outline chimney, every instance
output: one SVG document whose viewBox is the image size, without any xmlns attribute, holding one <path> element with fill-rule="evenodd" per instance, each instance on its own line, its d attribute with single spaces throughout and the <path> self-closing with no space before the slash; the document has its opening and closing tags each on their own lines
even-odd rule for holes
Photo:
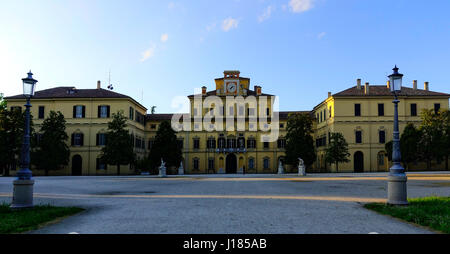
<svg viewBox="0 0 450 254">
<path fill-rule="evenodd" d="M 202 95 L 206 95 L 206 92 L 207 88 L 208 87 L 204 86 L 202 88 Z"/>
<path fill-rule="evenodd" d="M 329 99 L 332 95 L 331 94 L 333 93 L 329 92 L 328 93 L 328 97 Z"/>
<path fill-rule="evenodd" d="M 359 91 L 361 88 L 361 79 L 357 79 L 357 87 L 356 87 Z"/>
<path fill-rule="evenodd" d="M 97 81 L 97 89 L 101 89 L 101 81 L 99 81 L 101 80 Z"/>
<path fill-rule="evenodd" d="M 365 94 L 368 95 L 369 93 L 369 82 L 366 82 L 365 85 Z"/>
<path fill-rule="evenodd" d="M 259 96 L 262 94 L 262 90 L 261 86 L 257 86 L 256 94 Z"/>
<path fill-rule="evenodd" d="M 387 88 L 390 89 L 390 81 L 387 81 Z"/>
<path fill-rule="evenodd" d="M 413 89 L 416 90 L 417 90 L 417 80 L 413 80 Z"/>
<path fill-rule="evenodd" d="M 429 82 L 424 82 L 424 90 L 429 91 Z"/>
</svg>

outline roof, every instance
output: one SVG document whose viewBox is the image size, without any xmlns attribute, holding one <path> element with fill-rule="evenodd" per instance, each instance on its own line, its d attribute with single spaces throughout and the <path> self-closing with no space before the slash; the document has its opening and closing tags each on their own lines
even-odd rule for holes
<svg viewBox="0 0 450 254">
<path fill-rule="evenodd" d="M 310 111 L 282 111 L 278 112 L 279 114 L 279 119 L 284 120 L 288 119 L 289 114 L 297 114 L 295 113 L 302 114 L 310 114 Z"/>
<path fill-rule="evenodd" d="M 146 117 L 146 121 L 158 121 L 171 120 L 174 114 L 147 114 Z"/>
<path fill-rule="evenodd" d="M 134 100 L 132 97 L 115 92 L 105 89 L 99 88 L 101 89 L 77 89 L 71 85 L 66 87 L 58 87 L 37 91 L 36 92 L 32 99 L 43 99 L 66 98 L 124 98 L 133 100 L 136 103 L 144 108 L 141 104 Z M 11 99 L 25 99 L 23 95 L 14 95 L 16 96 L 5 97 L 6 100 Z"/>
<path fill-rule="evenodd" d="M 216 91 L 217 90 L 213 90 L 208 92 L 207 91 L 206 96 L 215 96 L 217 94 Z M 256 92 L 252 90 L 247 90 L 247 96 L 256 96 Z M 261 96 L 274 96 L 274 95 L 263 93 L 261 93 Z M 196 96 L 194 95 L 189 95 L 188 97 L 190 98 Z M 223 95 L 218 95 L 221 96 L 225 96 Z M 200 95 L 202 94 L 198 94 L 196 95 Z"/>
<path fill-rule="evenodd" d="M 393 96 L 389 88 L 385 85 L 369 85 L 369 93 L 370 94 L 366 95 L 365 92 L 364 86 L 361 86 L 361 89 L 357 89 L 356 86 L 350 88 L 337 93 L 332 95 L 335 97 L 346 96 Z M 443 93 L 430 91 L 419 89 L 415 89 L 407 87 L 402 87 L 401 92 L 397 94 L 400 96 L 445 96 L 450 97 L 450 94 Z"/>
</svg>

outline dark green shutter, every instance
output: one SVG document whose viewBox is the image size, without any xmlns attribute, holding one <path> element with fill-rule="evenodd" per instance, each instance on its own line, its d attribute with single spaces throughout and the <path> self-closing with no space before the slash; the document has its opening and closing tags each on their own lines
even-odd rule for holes
<svg viewBox="0 0 450 254">
<path fill-rule="evenodd" d="M 73 118 L 76 118 L 76 106 L 73 106 Z"/>
<path fill-rule="evenodd" d="M 110 106 L 107 106 L 107 118 L 111 117 L 110 116 Z"/>
<path fill-rule="evenodd" d="M 98 118 L 102 117 L 101 116 L 101 106 L 98 106 Z"/>
<path fill-rule="evenodd" d="M 85 106 L 82 106 L 82 118 L 85 118 Z"/>
</svg>

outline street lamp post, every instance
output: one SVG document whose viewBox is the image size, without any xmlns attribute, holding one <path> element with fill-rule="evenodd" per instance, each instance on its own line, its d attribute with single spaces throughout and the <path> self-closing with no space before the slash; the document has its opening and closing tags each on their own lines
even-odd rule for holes
<svg viewBox="0 0 450 254">
<path fill-rule="evenodd" d="M 389 75 L 390 83 L 390 89 L 394 96 L 394 120 L 393 143 L 393 152 L 392 156 L 393 160 L 393 165 L 390 169 L 390 172 L 388 178 L 388 199 L 387 203 L 394 205 L 407 205 L 407 177 L 404 169 L 401 163 L 400 139 L 399 136 L 398 109 L 398 94 L 401 90 L 403 74 L 399 74 L 397 66 L 393 70 L 393 74 Z"/>
<path fill-rule="evenodd" d="M 24 105 L 26 108 L 26 115 L 23 142 L 21 150 L 20 163 L 20 168 L 13 183 L 14 188 L 13 191 L 13 198 L 11 208 L 26 208 L 33 207 L 33 189 L 34 181 L 32 178 L 32 173 L 30 169 L 29 170 L 30 164 L 30 106 L 31 108 L 30 99 L 34 94 L 35 90 L 35 86 L 38 81 L 33 79 L 31 71 L 28 74 L 27 78 L 22 79 L 23 81 L 23 94 L 26 98 L 26 104 Z"/>
</svg>

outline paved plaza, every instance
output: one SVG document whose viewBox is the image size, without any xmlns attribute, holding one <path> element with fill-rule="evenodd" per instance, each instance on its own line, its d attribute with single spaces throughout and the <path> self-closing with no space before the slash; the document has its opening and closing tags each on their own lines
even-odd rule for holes
<svg viewBox="0 0 450 254">
<path fill-rule="evenodd" d="M 373 232 L 382 233 L 434 233 L 428 230 L 363 208 L 361 204 L 369 202 L 385 202 L 387 184 L 386 179 L 387 173 L 368 173 L 364 174 L 311 174 L 305 177 L 299 177 L 295 175 L 203 175 L 173 176 L 162 178 L 145 176 L 47 177 L 35 177 L 35 204 L 50 204 L 60 206 L 78 206 L 86 209 L 86 211 L 30 233 L 60 233 L 64 234 L 75 232 L 82 234 L 103 233 L 123 233 L 128 234 L 141 233 L 210 234 L 215 233 L 236 234 L 331 233 L 356 233 L 365 234 Z M 408 173 L 408 197 L 439 196 L 450 196 L 450 175 L 447 171 L 434 173 Z M 0 202 L 11 202 L 12 177 L 0 177 Z"/>
</svg>

